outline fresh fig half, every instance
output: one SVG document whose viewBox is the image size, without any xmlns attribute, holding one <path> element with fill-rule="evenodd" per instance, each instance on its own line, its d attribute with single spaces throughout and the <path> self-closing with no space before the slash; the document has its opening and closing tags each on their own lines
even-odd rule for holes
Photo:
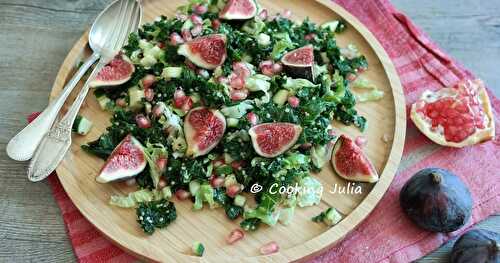
<svg viewBox="0 0 500 263">
<path fill-rule="evenodd" d="M 314 71 L 313 73 L 314 65 L 314 50 L 313 45 L 306 45 L 306 46 L 293 50 L 287 53 L 282 57 L 281 61 L 284 66 L 285 71 L 291 76 L 295 78 L 299 78 L 308 79 L 314 82 Z"/>
<path fill-rule="evenodd" d="M 400 194 L 400 205 L 407 216 L 418 226 L 428 231 L 445 233 L 452 232 L 459 229 L 467 223 L 471 216 L 473 200 L 470 192 L 462 180 L 451 172 L 447 170 L 439 168 L 426 168 L 419 171 L 408 180 L 402 188 Z"/>
<path fill-rule="evenodd" d="M 336 142 L 333 150 L 331 162 L 336 173 L 343 178 L 350 181 L 366 182 L 371 183 L 377 182 L 379 178 L 376 170 L 368 158 L 363 152 L 361 148 L 350 138 L 345 135 L 341 135 Z"/>
<path fill-rule="evenodd" d="M 252 143 L 255 150 L 261 157 L 272 158 L 281 155 L 292 147 L 297 141 L 302 131 L 302 127 L 298 125 L 290 123 L 280 123 L 265 123 L 254 126 L 249 130 L 249 134 L 252 140 Z"/>
<path fill-rule="evenodd" d="M 94 88 L 106 86 L 115 86 L 120 85 L 128 81 L 131 77 L 135 70 L 135 68 L 133 64 L 125 55 L 120 53 L 113 58 L 109 63 L 100 70 L 94 80 L 89 83 L 89 86 Z"/>
<path fill-rule="evenodd" d="M 145 169 L 147 162 L 142 144 L 135 138 L 129 134 L 118 144 L 106 161 L 100 172 L 96 179 L 97 182 L 101 183 L 105 183 L 122 180 L 125 180 L 135 176 Z"/>
<path fill-rule="evenodd" d="M 222 34 L 213 34 L 196 38 L 180 46 L 177 53 L 186 57 L 192 62 L 199 67 L 212 70 L 223 64 L 227 56 L 226 45 L 227 37 Z"/>
<path fill-rule="evenodd" d="M 500 262 L 500 234 L 495 232 L 482 229 L 473 229 L 462 235 L 454 244 L 450 259 L 450 263 L 467 263 L 471 262 L 492 263 L 496 263 Z"/>
<path fill-rule="evenodd" d="M 184 120 L 184 131 L 187 143 L 187 149 L 186 154 L 187 156 L 196 157 L 204 155 L 214 148 L 219 143 L 223 136 L 226 128 L 226 120 L 222 113 L 217 110 L 211 109 L 204 107 L 198 107 L 189 111 Z"/>
<path fill-rule="evenodd" d="M 258 9 L 257 5 L 255 0 L 229 0 L 219 14 L 219 18 L 227 20 L 245 20 L 250 19 L 256 16 Z"/>
<path fill-rule="evenodd" d="M 480 79 L 474 80 L 464 80 L 459 82 L 453 86 L 441 89 L 435 92 L 431 91 L 426 91 L 422 94 L 420 99 L 411 106 L 411 118 L 420 131 L 437 144 L 453 147 L 462 147 L 475 144 L 489 140 L 493 138 L 495 134 L 495 123 L 489 98 L 483 83 Z"/>
</svg>

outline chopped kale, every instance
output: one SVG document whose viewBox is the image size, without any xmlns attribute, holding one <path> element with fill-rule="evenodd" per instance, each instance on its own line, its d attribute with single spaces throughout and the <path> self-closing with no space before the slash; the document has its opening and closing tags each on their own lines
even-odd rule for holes
<svg viewBox="0 0 500 263">
<path fill-rule="evenodd" d="M 145 233 L 150 235 L 153 234 L 156 228 L 165 228 L 177 218 L 176 210 L 174 204 L 165 199 L 162 200 L 140 203 L 136 211 L 138 222 Z"/>
</svg>

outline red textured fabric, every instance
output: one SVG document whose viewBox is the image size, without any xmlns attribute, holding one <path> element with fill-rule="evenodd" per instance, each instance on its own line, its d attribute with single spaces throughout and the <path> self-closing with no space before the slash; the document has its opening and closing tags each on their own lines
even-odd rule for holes
<svg viewBox="0 0 500 263">
<path fill-rule="evenodd" d="M 398 194 L 403 184 L 418 170 L 430 166 L 437 166 L 453 170 L 470 187 L 474 200 L 474 207 L 472 219 L 468 224 L 468 227 L 484 219 L 489 215 L 500 212 L 499 178 L 500 164 L 500 140 L 499 131 L 500 101 L 490 93 L 494 110 L 497 132 L 495 140 L 479 145 L 462 149 L 445 148 L 434 145 L 419 132 L 409 120 L 403 159 L 398 173 L 388 191 L 370 216 L 341 242 L 330 250 L 312 260 L 314 262 L 408 262 L 416 259 L 435 249 L 452 237 L 464 231 L 466 228 L 450 234 L 430 233 L 417 228 L 403 214 L 398 203 Z M 424 89 L 437 89 L 454 83 L 463 78 L 474 78 L 473 74 L 443 52 L 418 28 L 403 14 L 398 11 L 386 0 L 367 0 L 363 1 L 335 0 L 355 16 L 370 29 L 388 53 L 396 67 L 403 85 L 408 106 L 413 103 Z M 135 259 L 116 247 L 108 241 L 81 215 L 69 199 L 56 176 L 51 175 L 49 179 L 55 198 L 61 210 L 77 259 L 81 262 L 131 262 Z M 418 150 L 420 158 L 412 158 Z"/>
</svg>

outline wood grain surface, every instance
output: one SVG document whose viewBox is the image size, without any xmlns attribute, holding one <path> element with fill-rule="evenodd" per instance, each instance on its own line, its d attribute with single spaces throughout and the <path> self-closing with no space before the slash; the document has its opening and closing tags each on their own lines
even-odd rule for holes
<svg viewBox="0 0 500 263">
<path fill-rule="evenodd" d="M 0 262 L 73 262 L 75 259 L 57 207 L 46 183 L 32 184 L 27 181 L 25 173 L 27 164 L 10 161 L 5 153 L 6 142 L 25 124 L 24 117 L 31 112 L 43 109 L 47 103 L 47 98 L 58 69 L 69 50 L 99 12 L 110 0 L 83 0 L 74 1 L 64 0 L 52 1 L 40 0 L 0 0 L 0 110 L 0 209 Z M 434 1 L 392 0 L 399 9 L 403 10 L 434 39 L 443 49 L 485 80 L 498 96 L 500 95 L 500 76 L 496 65 L 500 59 L 500 18 L 496 12 L 500 7 L 500 1 L 482 1 L 466 0 L 458 2 L 451 0 Z M 453 240 L 438 250 L 423 258 L 419 262 L 446 262 Z M 478 226 L 500 232 L 500 216 L 492 216 Z"/>
</svg>

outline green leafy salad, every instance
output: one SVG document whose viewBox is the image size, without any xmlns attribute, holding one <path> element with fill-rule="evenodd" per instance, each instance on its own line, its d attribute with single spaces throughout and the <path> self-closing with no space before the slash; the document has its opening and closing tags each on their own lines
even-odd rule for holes
<svg viewBox="0 0 500 263">
<path fill-rule="evenodd" d="M 112 113 L 111 124 L 98 139 L 82 146 L 85 151 L 107 161 L 96 180 L 102 183 L 121 181 L 137 186 L 137 190 L 125 196 L 111 196 L 110 204 L 126 208 L 135 208 L 138 222 L 145 233 L 149 234 L 174 222 L 177 216 L 174 202 L 192 202 L 192 210 L 219 209 L 247 231 L 253 231 L 264 225 L 289 224 L 296 207 L 305 207 L 320 204 L 322 185 L 313 175 L 329 163 L 335 137 L 331 123 L 335 121 L 365 130 L 367 120 L 355 110 L 356 102 L 380 99 L 384 94 L 358 75 L 368 67 L 366 58 L 352 44 L 341 48 L 336 41 L 336 35 L 348 30 L 342 21 L 333 21 L 319 26 L 308 19 L 301 22 L 290 21 L 288 12 L 273 15 L 253 1 L 242 10 L 231 5 L 238 1 L 212 0 L 191 0 L 189 4 L 178 9 L 176 16 L 169 18 L 162 16 L 130 35 L 127 46 L 98 75 L 93 83 L 95 95 L 102 109 Z M 280 191 L 290 186 L 299 186 L 318 190 L 293 193 Z M 353 85 L 369 90 L 360 94 L 350 91 Z"/>
</svg>

